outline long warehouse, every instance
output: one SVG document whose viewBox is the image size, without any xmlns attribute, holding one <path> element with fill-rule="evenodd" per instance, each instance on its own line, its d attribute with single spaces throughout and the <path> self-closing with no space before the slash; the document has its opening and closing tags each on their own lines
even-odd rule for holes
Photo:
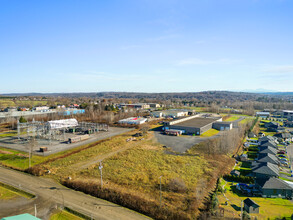
<svg viewBox="0 0 293 220">
<path fill-rule="evenodd" d="M 199 135 L 203 133 L 212 128 L 214 122 L 221 121 L 222 121 L 222 118 L 206 118 L 196 117 L 192 118 L 191 116 L 191 119 L 187 120 L 183 120 L 181 119 L 166 123 L 165 126 L 165 130 L 173 129 L 176 130 L 180 130 L 185 134 L 194 134 Z"/>
</svg>

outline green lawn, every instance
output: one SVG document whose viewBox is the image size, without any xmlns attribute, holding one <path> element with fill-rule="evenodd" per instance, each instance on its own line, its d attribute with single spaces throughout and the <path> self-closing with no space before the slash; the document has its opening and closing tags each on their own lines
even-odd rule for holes
<svg viewBox="0 0 293 220">
<path fill-rule="evenodd" d="M 241 119 L 240 124 L 245 124 L 249 122 L 249 121 L 253 121 L 255 119 L 253 118 L 246 118 L 242 120 Z"/>
<path fill-rule="evenodd" d="M 16 101 L 9 99 L 0 99 L 0 105 L 4 107 L 4 108 L 9 107 L 18 107 L 27 105 L 36 106 L 40 106 L 48 104 L 46 103 L 48 102 L 43 100 L 39 101 L 34 101 L 26 100 Z"/>
<path fill-rule="evenodd" d="M 0 147 L 0 164 L 14 168 L 24 170 L 28 168 L 29 166 L 29 162 L 28 153 L 23 152 Z M 31 159 L 31 164 L 32 166 L 40 163 L 46 160 L 47 158 L 45 157 L 33 155 Z"/>
<path fill-rule="evenodd" d="M 12 191 L 4 187 L 0 186 L 0 200 L 9 200 L 14 199 L 20 197 L 19 195 Z"/>
<path fill-rule="evenodd" d="M 60 212 L 53 214 L 51 217 L 50 215 L 50 220 L 83 220 L 83 218 L 81 218 L 67 211 L 63 210 L 64 211 L 58 211 Z"/>
<path fill-rule="evenodd" d="M 240 117 L 241 116 L 236 116 L 234 115 L 230 117 L 225 120 L 226 121 L 234 121 L 239 119 Z"/>
<path fill-rule="evenodd" d="M 15 136 L 17 135 L 17 131 L 8 131 L 10 132 L 6 132 L 0 133 L 0 138 L 8 137 Z"/>
<path fill-rule="evenodd" d="M 215 135 L 219 133 L 219 131 L 215 129 L 209 129 L 209 130 L 201 134 L 200 137 L 210 137 Z"/>
<path fill-rule="evenodd" d="M 4 184 L 0 182 L 0 200 L 6 200 L 15 199 L 19 197 L 23 197 L 29 199 L 34 198 L 35 196 L 31 194 L 26 192 L 13 187 L 9 185 Z"/>
<path fill-rule="evenodd" d="M 269 198 L 255 197 L 250 198 L 260 206 L 260 210 L 259 214 L 251 214 L 251 216 L 256 217 L 258 218 L 256 219 L 271 219 L 287 217 L 287 218 L 291 217 L 291 216 L 293 212 L 293 203 L 290 201 L 285 199 L 277 198 Z M 227 201 L 225 198 L 222 194 L 218 195 L 219 203 L 220 203 L 222 208 L 223 208 L 228 211 L 226 212 L 225 213 L 225 217 L 232 217 L 234 213 L 234 215 L 239 215 L 240 213 L 241 201 L 247 198 L 247 196 L 238 195 L 231 190 L 231 187 L 232 183 L 227 181 L 226 186 L 225 181 L 221 180 L 220 182 L 223 187 L 224 185 L 225 185 L 226 193 L 225 194 L 228 199 L 229 199 L 227 207 L 223 204 Z"/>
</svg>

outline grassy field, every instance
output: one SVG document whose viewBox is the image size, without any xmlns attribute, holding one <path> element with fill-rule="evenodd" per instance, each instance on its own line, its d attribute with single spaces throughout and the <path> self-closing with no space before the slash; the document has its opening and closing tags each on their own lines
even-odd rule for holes
<svg viewBox="0 0 293 220">
<path fill-rule="evenodd" d="M 252 197 L 251 199 L 260 205 L 260 213 L 258 214 L 251 214 L 251 216 L 254 216 L 258 218 L 256 219 L 271 219 L 287 217 L 291 217 L 291 216 L 293 212 L 293 203 L 290 201 L 285 199 L 277 198 L 268 198 L 256 197 Z M 218 195 L 219 203 L 220 203 L 222 208 L 226 209 L 225 216 L 226 217 L 239 216 L 240 212 L 241 204 L 241 200 L 243 200 L 247 198 L 246 196 L 238 195 L 231 190 L 232 183 L 231 182 L 227 182 L 226 186 L 225 181 L 221 181 L 221 185 L 224 186 L 225 185 L 226 193 L 225 194 L 228 199 L 229 199 L 228 204 L 229 205 L 225 205 L 223 204 L 227 201 L 226 199 L 222 194 Z"/>
<path fill-rule="evenodd" d="M 71 154 L 67 152 L 66 154 L 53 155 L 48 162 L 41 160 L 36 161 L 35 164 L 42 163 L 33 167 L 33 169 L 44 171 L 50 170 L 50 174 L 41 173 L 47 176 L 61 181 L 70 176 L 73 181 L 92 182 L 98 186 L 100 185 L 100 172 L 98 168 L 100 159 L 103 164 L 103 189 L 122 193 L 121 198 L 134 201 L 141 200 L 153 204 L 157 207 L 158 198 L 160 193 L 159 186 L 161 176 L 163 202 L 165 207 L 171 211 L 185 213 L 182 215 L 193 215 L 198 211 L 194 208 L 201 204 L 201 201 L 215 185 L 217 175 L 227 168 L 227 158 L 223 156 L 213 159 L 200 156 L 196 153 L 189 155 L 179 155 L 172 152 L 166 153 L 164 148 L 157 142 L 152 132 L 143 137 L 127 142 L 126 140 L 139 131 L 135 130 L 126 134 L 120 135 L 101 142 L 89 148 L 81 147 L 82 151 Z M 206 186 L 207 181 L 211 184 Z M 112 199 L 105 196 L 105 199 Z"/>
<path fill-rule="evenodd" d="M 170 180 L 178 178 L 182 179 L 187 187 L 190 188 L 195 187 L 199 179 L 205 172 L 209 172 L 210 170 L 206 161 L 201 157 L 186 156 L 186 157 L 171 155 L 166 155 L 161 148 L 152 146 L 152 150 L 149 146 L 145 145 L 134 149 L 130 149 L 107 159 L 103 161 L 104 171 L 105 172 L 104 177 L 106 181 L 110 181 L 114 183 L 127 186 L 150 193 L 157 189 L 157 186 L 159 182 L 159 177 L 162 176 L 162 183 L 165 187 Z M 97 165 L 89 169 L 80 172 L 83 177 L 94 177 L 100 175 Z M 208 167 L 205 169 L 202 167 Z"/>
<path fill-rule="evenodd" d="M 234 121 L 239 119 L 240 117 L 241 116 L 237 116 L 233 115 L 234 116 L 231 116 L 224 121 Z"/>
<path fill-rule="evenodd" d="M 29 166 L 29 162 L 28 153 L 23 152 L 0 147 L 0 164 L 10 167 L 15 168 L 20 170 L 24 170 L 28 168 Z M 47 160 L 47 158 L 40 156 L 33 155 L 31 159 L 31 165 L 33 166 Z"/>
<path fill-rule="evenodd" d="M 0 99 L 0 106 L 4 107 L 2 108 L 11 107 L 19 107 L 27 105 L 34 106 L 39 106 L 46 105 L 47 103 L 47 101 L 31 101 L 29 100 L 17 101 L 6 99 Z"/>
<path fill-rule="evenodd" d="M 0 134 L 0 138 L 8 137 L 15 136 L 17 135 L 17 131 L 10 131 L 6 132 L 1 132 Z"/>
<path fill-rule="evenodd" d="M 23 197 L 29 199 L 34 198 L 34 195 L 31 194 L 15 188 L 11 186 L 4 184 L 0 182 L 0 200 L 9 200 L 19 198 L 19 197 Z"/>
<path fill-rule="evenodd" d="M 166 152 L 164 148 L 156 141 L 152 131 L 144 136 L 131 141 L 125 141 L 133 136 L 138 130 L 137 130 L 113 137 L 96 143 L 83 146 L 64 152 L 57 153 L 48 157 L 33 156 L 32 161 L 32 172 L 47 176 L 61 181 L 70 176 L 73 181 L 78 180 L 84 182 L 92 182 L 99 186 L 100 182 L 100 172 L 98 168 L 99 160 L 103 160 L 103 179 L 104 185 L 103 190 L 108 190 L 108 195 L 119 192 L 119 204 L 121 204 L 121 200 L 128 202 L 132 200 L 132 204 L 127 203 L 122 205 L 143 211 L 147 207 L 154 207 L 146 213 L 153 212 L 152 216 L 156 217 L 160 191 L 159 185 L 161 176 L 163 204 L 168 211 L 168 216 L 178 215 L 182 217 L 188 215 L 194 217 L 202 200 L 214 187 L 218 175 L 228 168 L 227 161 L 229 158 L 225 156 L 212 156 L 194 151 L 189 153 L 189 155 L 180 155 L 173 152 Z M 0 149 L 0 161 L 2 164 L 23 170 L 28 168 L 28 162 L 27 153 L 1 148 Z M 111 200 L 105 193 L 103 198 Z M 50 174 L 45 172 L 50 169 Z M 165 215 L 162 211 L 161 216 Z M 147 206 L 144 204 L 151 204 Z"/>
<path fill-rule="evenodd" d="M 67 211 L 63 210 L 64 211 L 58 211 L 60 212 L 53 214 L 51 217 L 50 215 L 50 220 L 83 220 L 83 218 L 81 218 Z"/>
<path fill-rule="evenodd" d="M 210 137 L 215 135 L 219 133 L 219 131 L 215 129 L 209 129 L 209 130 L 201 134 L 200 137 Z"/>
<path fill-rule="evenodd" d="M 0 200 L 8 200 L 15 199 L 19 197 L 21 196 L 16 193 L 4 187 L 0 186 Z"/>
<path fill-rule="evenodd" d="M 254 120 L 254 118 L 246 118 L 242 120 L 241 119 L 240 124 L 245 124 L 249 123 L 249 122 Z"/>
</svg>

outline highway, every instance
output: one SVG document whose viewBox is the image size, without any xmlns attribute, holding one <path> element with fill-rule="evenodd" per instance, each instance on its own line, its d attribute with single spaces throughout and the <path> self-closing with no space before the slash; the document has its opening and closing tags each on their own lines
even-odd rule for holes
<svg viewBox="0 0 293 220">
<path fill-rule="evenodd" d="M 2 167 L 0 167 L 0 182 L 12 185 L 32 193 L 36 195 L 36 198 L 24 201 L 25 200 L 0 203 L 0 218 L 23 213 L 27 213 L 34 214 L 34 204 L 36 204 L 38 213 L 37 217 L 44 219 L 48 219 L 52 210 L 56 209 L 56 206 L 61 207 L 67 207 L 85 214 L 94 219 L 105 220 L 130 220 L 128 219 L 137 220 L 145 220 L 150 218 L 136 212 L 104 200 L 96 198 L 74 190 L 65 187 L 57 183 L 53 180 L 40 177 L 33 176 L 20 172 Z"/>
</svg>

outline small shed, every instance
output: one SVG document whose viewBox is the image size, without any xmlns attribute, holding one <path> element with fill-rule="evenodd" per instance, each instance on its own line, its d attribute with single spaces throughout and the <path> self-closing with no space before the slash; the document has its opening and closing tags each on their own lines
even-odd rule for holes
<svg viewBox="0 0 293 220">
<path fill-rule="evenodd" d="M 262 132 L 259 132 L 258 135 L 260 137 L 264 137 L 266 135 Z"/>
<path fill-rule="evenodd" d="M 230 175 L 235 176 L 240 176 L 240 171 L 238 170 L 232 170 L 230 173 Z"/>
<path fill-rule="evenodd" d="M 249 198 L 248 198 L 244 200 L 244 210 L 248 213 L 259 213 L 259 208 L 260 206 L 252 200 Z"/>
<path fill-rule="evenodd" d="M 257 137 L 255 133 L 251 132 L 249 132 L 248 136 L 249 138 L 253 138 Z"/>
<path fill-rule="evenodd" d="M 240 157 L 240 161 L 247 161 L 248 159 L 248 155 L 246 154 L 242 154 Z"/>
</svg>

